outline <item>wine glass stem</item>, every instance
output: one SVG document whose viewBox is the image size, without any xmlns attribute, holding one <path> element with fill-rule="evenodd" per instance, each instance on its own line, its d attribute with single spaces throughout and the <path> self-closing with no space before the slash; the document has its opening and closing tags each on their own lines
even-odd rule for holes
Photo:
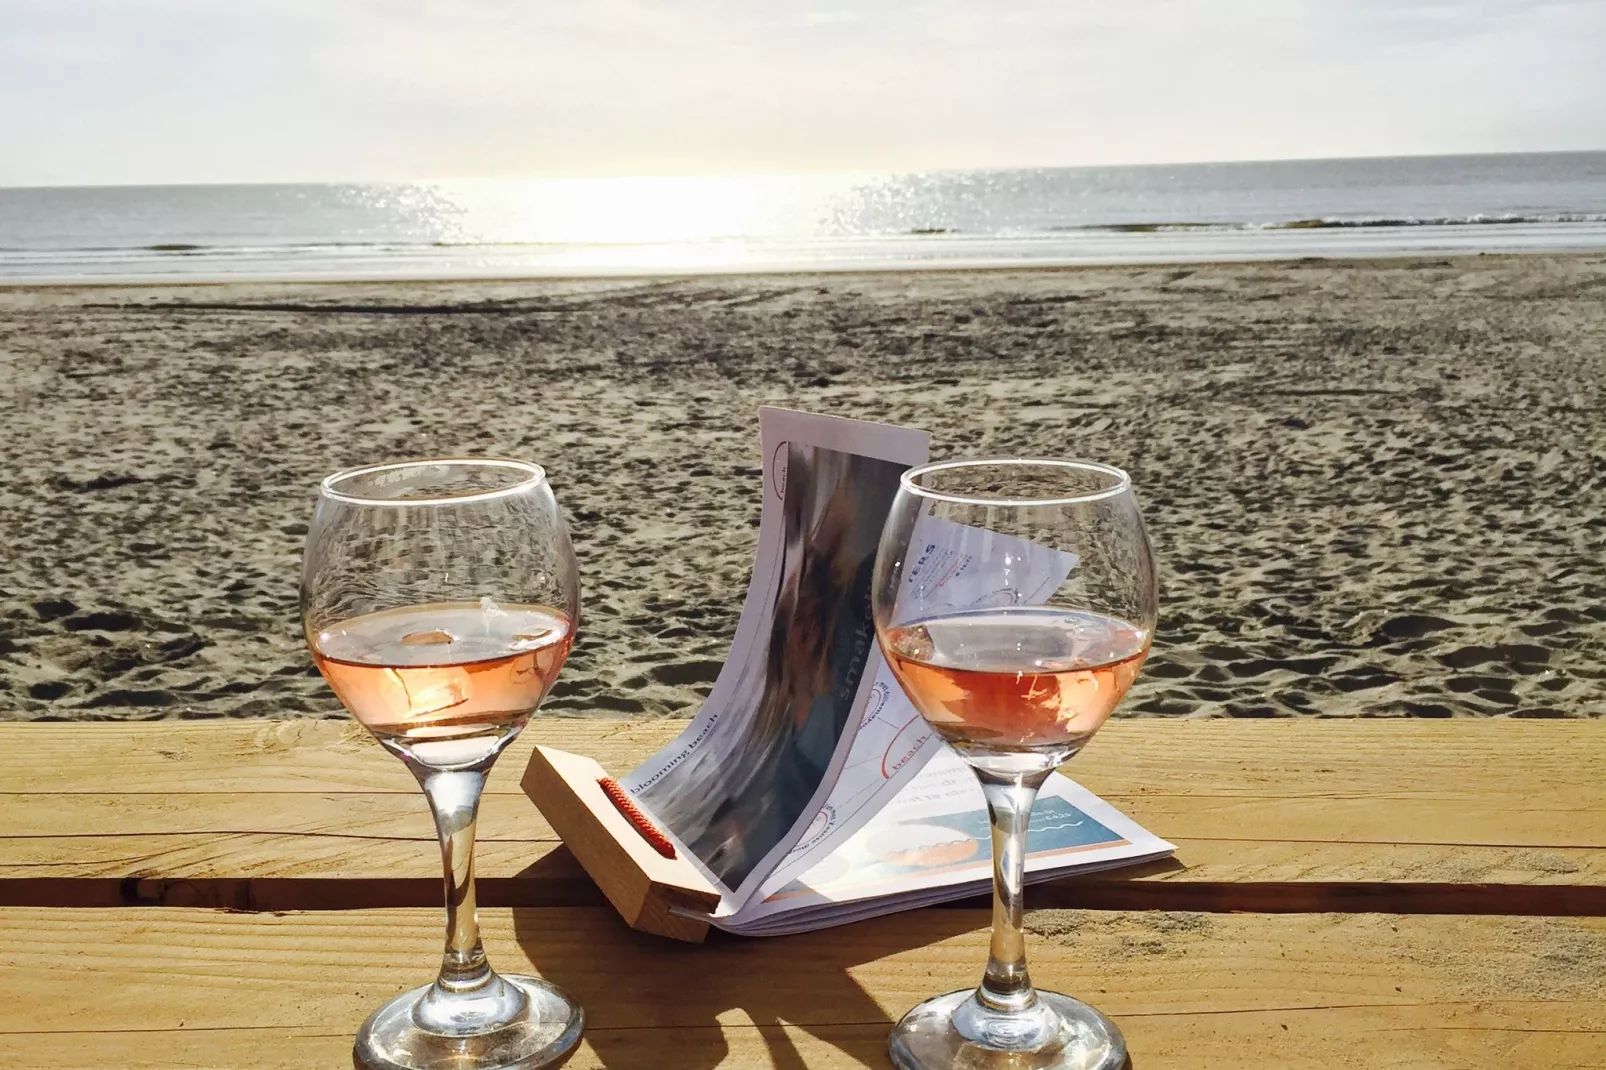
<svg viewBox="0 0 1606 1070">
<path fill-rule="evenodd" d="M 453 995 L 470 992 L 486 985 L 494 976 L 483 950 L 479 932 L 475 892 L 474 861 L 477 812 L 490 761 L 480 766 L 448 771 L 417 767 L 413 768 L 429 802 L 437 828 L 443 856 L 446 920 L 446 946 L 436 988 Z"/>
<path fill-rule="evenodd" d="M 1028 828 L 1033 802 L 1049 771 L 1028 775 L 1000 775 L 976 769 L 987 801 L 992 833 L 994 884 L 993 922 L 990 953 L 984 978 L 976 994 L 979 1002 L 1004 1014 L 1026 1010 L 1038 1001 L 1027 970 L 1023 929 L 1023 891 Z"/>
</svg>

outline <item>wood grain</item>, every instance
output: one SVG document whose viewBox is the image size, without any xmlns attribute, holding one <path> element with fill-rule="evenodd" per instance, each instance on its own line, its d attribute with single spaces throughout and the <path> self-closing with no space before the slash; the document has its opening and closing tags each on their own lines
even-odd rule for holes
<svg viewBox="0 0 1606 1070">
<path fill-rule="evenodd" d="M 1033 972 L 1039 983 L 1082 995 L 1113 1015 L 1129 1036 L 1135 1070 L 1212 1066 L 1283 1067 L 1597 1067 L 1606 1063 L 1606 920 L 1570 919 L 1300 915 L 1265 916 L 1047 911 L 1031 913 Z M 374 1005 L 427 976 L 440 947 L 438 912 L 416 910 L 247 915 L 178 909 L 60 910 L 13 908 L 0 915 L 0 1065 L 53 1070 L 69 1067 L 305 1067 L 346 1065 L 352 1031 Z M 571 1067 L 884 1066 L 883 1041 L 892 1020 L 921 997 L 973 982 L 986 954 L 985 911 L 922 911 L 798 937 L 745 941 L 716 935 L 699 948 L 631 932 L 606 908 L 485 910 L 487 949 L 502 969 L 538 972 L 568 988 L 588 1008 L 587 1044 Z"/>
<path fill-rule="evenodd" d="M 601 782 L 610 775 L 590 757 L 536 745 L 521 785 L 562 838 L 571 853 L 626 923 L 636 930 L 696 943 L 704 940 L 710 927 L 706 919 L 718 909 L 722 895 L 683 853 L 660 855 L 604 793 Z"/>
<path fill-rule="evenodd" d="M 1606 914 L 1606 725 L 1591 722 L 1277 721 L 1113 721 L 1068 772 L 1179 847 L 1180 865 L 1095 876 L 1033 891 L 1034 903 L 1134 908 Z M 341 721 L 0 725 L 0 832 L 0 903 L 98 905 L 161 903 L 258 909 L 433 904 L 440 898 L 433 829 L 411 776 L 354 726 Z M 674 722 L 547 719 L 514 745 L 493 774 L 480 825 L 483 901 L 519 905 L 585 905 L 599 900 L 517 784 L 532 746 L 539 741 L 590 755 L 614 773 L 630 768 L 683 726 Z"/>
</svg>

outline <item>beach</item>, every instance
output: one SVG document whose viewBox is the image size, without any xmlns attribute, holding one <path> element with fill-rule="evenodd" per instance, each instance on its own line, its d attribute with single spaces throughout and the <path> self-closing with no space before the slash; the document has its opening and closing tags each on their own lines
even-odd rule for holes
<svg viewBox="0 0 1606 1070">
<path fill-rule="evenodd" d="M 1580 254 L 997 271 L 492 282 L 0 288 L 0 542 L 0 717 L 15 720 L 344 715 L 309 662 L 296 613 L 300 552 L 320 476 L 359 463 L 421 455 L 502 454 L 542 462 L 570 520 L 584 584 L 581 636 L 546 709 L 565 714 L 690 715 L 713 681 L 731 638 L 750 570 L 759 506 L 756 408 L 765 404 L 922 427 L 933 433 L 933 455 L 1048 454 L 1102 459 L 1131 470 L 1150 526 L 1162 581 L 1160 626 L 1149 664 L 1118 716 L 1601 716 L 1606 703 L 1606 255 Z"/>
</svg>

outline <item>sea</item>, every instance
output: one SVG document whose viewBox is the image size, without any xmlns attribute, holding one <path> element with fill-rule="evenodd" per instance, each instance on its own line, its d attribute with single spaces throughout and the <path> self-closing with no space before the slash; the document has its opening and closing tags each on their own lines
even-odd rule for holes
<svg viewBox="0 0 1606 1070">
<path fill-rule="evenodd" d="M 0 283 L 147 281 L 553 277 L 770 271 L 870 270 L 1606 250 L 1606 151 L 899 173 L 821 173 L 718 176 L 296 184 L 0 188 Z"/>
</svg>

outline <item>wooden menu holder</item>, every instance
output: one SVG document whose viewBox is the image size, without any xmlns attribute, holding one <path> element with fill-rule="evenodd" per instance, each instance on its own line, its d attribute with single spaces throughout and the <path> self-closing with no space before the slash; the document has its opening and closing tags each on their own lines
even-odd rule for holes
<svg viewBox="0 0 1606 1070">
<path fill-rule="evenodd" d="M 702 942 L 710 925 L 705 918 L 717 908 L 721 897 L 705 876 L 681 854 L 671 857 L 662 856 L 608 796 L 602 785 L 608 774 L 594 759 L 537 745 L 520 785 L 626 922 L 635 929 L 689 942 Z"/>
</svg>

